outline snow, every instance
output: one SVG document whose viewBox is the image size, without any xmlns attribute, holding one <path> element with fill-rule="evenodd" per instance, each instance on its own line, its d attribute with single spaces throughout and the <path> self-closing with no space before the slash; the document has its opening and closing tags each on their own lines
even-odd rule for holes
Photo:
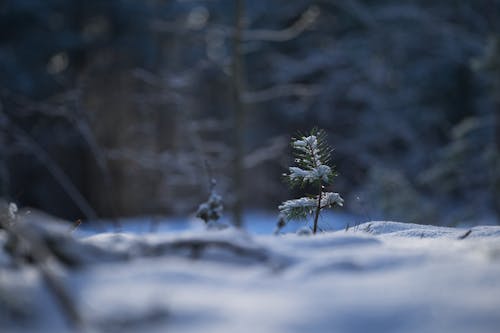
<svg viewBox="0 0 500 333">
<path fill-rule="evenodd" d="M 307 156 L 307 158 L 297 158 L 295 161 L 300 165 L 307 166 L 307 169 L 299 167 L 289 167 L 290 174 L 288 176 L 291 181 L 300 180 L 304 183 L 314 183 L 319 180 L 328 183 L 333 171 L 329 166 L 322 163 L 322 153 L 319 147 L 318 139 L 314 134 L 300 139 L 292 140 L 292 147 L 301 153 Z"/>
<path fill-rule="evenodd" d="M 312 160 L 314 161 L 314 165 L 321 165 L 321 152 L 319 148 L 318 139 L 316 135 L 309 135 L 311 136 L 304 137 L 292 141 L 292 147 L 303 153 L 312 155 Z"/>
<path fill-rule="evenodd" d="M 11 219 L 15 219 L 16 215 L 17 211 L 18 213 L 18 208 L 16 204 L 11 202 L 8 206 L 8 212 L 9 216 Z"/>
<path fill-rule="evenodd" d="M 278 207 L 281 213 L 285 215 L 287 217 L 289 216 L 293 216 L 293 211 L 296 209 L 306 209 L 304 210 L 310 209 L 312 213 L 312 211 L 317 204 L 316 200 L 314 198 L 306 197 L 301 197 L 303 198 L 288 200 L 284 202 Z"/>
<path fill-rule="evenodd" d="M 446 227 L 441 227 L 408 223 L 382 221 L 365 223 L 356 228 L 375 235 L 384 235 L 406 237 L 434 238 L 441 237 L 461 237 L 470 230 L 470 234 L 466 238 L 496 237 L 500 237 L 500 228 L 495 226 L 478 226 L 467 229 L 461 229 Z"/>
<path fill-rule="evenodd" d="M 375 221 L 341 230 L 310 235 L 285 234 L 277 236 L 252 234 L 230 228 L 222 231 L 209 231 L 199 228 L 153 233 L 102 233 L 73 239 L 86 252 L 86 258 L 77 269 L 66 269 L 62 276 L 90 329 L 97 332 L 292 332 L 437 332 L 471 332 L 497 333 L 500 320 L 500 227 L 449 228 L 393 222 Z M 16 291 L 16 295 L 29 295 L 21 307 L 26 313 L 23 321 L 10 318 L 0 306 L 0 332 L 71 332 L 60 316 L 55 302 L 46 292 L 36 271 L 29 267 L 16 270 L 0 266 L 0 295 L 6 295 L 2 290 Z"/>
<path fill-rule="evenodd" d="M 301 197 L 303 198 L 288 200 L 282 203 L 278 208 L 280 211 L 287 219 L 291 219 L 295 216 L 300 215 L 304 218 L 309 214 L 311 214 L 317 205 L 317 199 L 309 197 Z M 323 192 L 321 200 L 321 208 L 331 207 L 336 204 L 342 207 L 344 201 L 338 193 L 328 192 Z"/>
<path fill-rule="evenodd" d="M 317 149 L 317 137 L 314 135 L 309 135 L 311 136 L 304 137 L 301 139 L 294 140 L 292 144 L 294 148 L 301 150 L 305 152 L 308 151 L 309 147 L 312 147 L 313 149 Z"/>
<path fill-rule="evenodd" d="M 209 197 L 208 201 L 204 203 L 200 204 L 200 205 L 197 211 L 196 216 L 202 219 L 207 223 L 211 221 L 217 221 L 221 217 L 223 212 L 223 208 L 222 197 L 212 190 Z"/>
<path fill-rule="evenodd" d="M 322 195 L 321 202 L 321 206 L 324 207 L 330 207 L 336 204 L 339 206 L 343 206 L 343 204 L 344 200 L 342 199 L 338 193 L 332 192 L 324 192 Z"/>
<path fill-rule="evenodd" d="M 289 177 L 292 181 L 293 180 L 299 179 L 306 183 L 313 183 L 319 181 L 317 180 L 321 180 L 324 182 L 328 182 L 330 176 L 332 172 L 330 167 L 326 165 L 319 165 L 318 167 L 313 167 L 309 170 L 305 170 L 299 167 L 289 167 L 290 174 Z"/>
</svg>

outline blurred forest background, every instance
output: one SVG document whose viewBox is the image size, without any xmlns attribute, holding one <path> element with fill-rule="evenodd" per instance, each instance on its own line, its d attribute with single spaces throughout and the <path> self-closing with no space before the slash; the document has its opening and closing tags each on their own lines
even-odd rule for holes
<svg viewBox="0 0 500 333">
<path fill-rule="evenodd" d="M 289 138 L 297 132 L 318 126 L 327 130 L 339 174 L 333 188 L 346 198 L 345 211 L 363 216 L 433 224 L 482 223 L 500 221 L 500 0 L 377 0 L 84 0 L 0 0 L 0 197 L 69 219 L 164 214 L 191 214 L 208 195 L 208 172 L 218 180 L 217 189 L 224 196 L 226 207 L 238 217 L 244 209 L 275 209 L 278 204 L 292 195 L 280 177 L 290 163 Z"/>
</svg>

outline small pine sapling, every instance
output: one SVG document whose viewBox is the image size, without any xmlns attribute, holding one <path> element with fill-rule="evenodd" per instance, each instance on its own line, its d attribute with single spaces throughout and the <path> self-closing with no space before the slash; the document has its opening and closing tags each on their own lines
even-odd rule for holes
<svg viewBox="0 0 500 333">
<path fill-rule="evenodd" d="M 208 171 L 209 175 L 209 197 L 207 201 L 199 205 L 198 209 L 195 216 L 203 220 L 209 229 L 220 229 L 226 227 L 218 224 L 218 220 L 221 218 L 223 211 L 223 201 L 221 196 L 215 191 L 216 181 L 211 175 L 211 171 L 207 163 L 206 167 Z"/>
<path fill-rule="evenodd" d="M 342 206 L 344 201 L 338 193 L 330 192 L 325 192 L 325 185 L 331 185 L 336 174 L 332 165 L 330 167 L 332 149 L 328 145 L 326 139 L 326 135 L 323 130 L 313 129 L 308 136 L 303 135 L 296 138 L 292 138 L 291 145 L 293 149 L 295 165 L 289 168 L 289 174 L 284 174 L 291 187 L 302 187 L 309 185 L 317 189 L 317 194 L 283 202 L 278 208 L 286 220 L 303 219 L 310 215 L 314 215 L 313 234 L 315 234 L 318 228 L 318 220 L 321 210 L 336 206 L 334 205 Z"/>
<path fill-rule="evenodd" d="M 199 206 L 196 215 L 197 217 L 205 221 L 206 224 L 209 224 L 209 222 L 216 222 L 222 215 L 223 209 L 223 205 L 222 198 L 215 190 L 215 180 L 212 179 L 211 184 L 210 194 L 208 200 Z"/>
</svg>

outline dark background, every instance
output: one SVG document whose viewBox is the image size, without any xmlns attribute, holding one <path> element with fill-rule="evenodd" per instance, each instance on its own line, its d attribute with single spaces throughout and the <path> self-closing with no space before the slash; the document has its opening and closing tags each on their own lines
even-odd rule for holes
<svg viewBox="0 0 500 333">
<path fill-rule="evenodd" d="M 291 161 L 289 139 L 293 134 L 319 126 L 328 132 L 339 174 L 333 187 L 347 199 L 343 211 L 374 218 L 447 225 L 463 223 L 496 223 L 500 216 L 500 4 L 498 0 L 453 1 L 321 0 L 233 0 L 105 0 L 67 1 L 59 0 L 0 0 L 0 197 L 69 219 L 160 214 L 190 214 L 207 197 L 209 173 L 215 177 L 227 207 L 237 213 L 254 208 L 274 210 L 281 201 L 299 194 L 291 193 L 280 177 Z"/>
</svg>

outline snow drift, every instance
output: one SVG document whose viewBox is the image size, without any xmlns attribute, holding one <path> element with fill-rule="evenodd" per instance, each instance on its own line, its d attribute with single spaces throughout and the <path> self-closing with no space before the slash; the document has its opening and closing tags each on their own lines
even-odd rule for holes
<svg viewBox="0 0 500 333">
<path fill-rule="evenodd" d="M 151 234 L 105 233 L 79 239 L 53 227 L 46 237 L 56 239 L 56 247 L 64 260 L 57 271 L 84 319 L 82 331 L 103 332 L 337 332 L 497 332 L 500 322 L 500 227 L 487 226 L 464 229 L 447 228 L 392 222 L 369 222 L 347 230 L 308 236 L 289 234 L 277 236 L 253 235 L 232 229 L 221 231 L 191 231 Z M 38 271 L 30 265 L 14 266 L 4 251 L 0 255 L 0 332 L 72 332 L 52 295 L 48 292 Z"/>
</svg>

